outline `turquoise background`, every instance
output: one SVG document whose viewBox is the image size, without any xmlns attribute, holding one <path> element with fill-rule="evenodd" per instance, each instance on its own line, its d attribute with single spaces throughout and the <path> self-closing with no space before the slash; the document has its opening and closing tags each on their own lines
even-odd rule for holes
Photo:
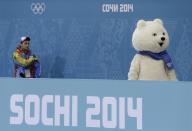
<svg viewBox="0 0 192 131">
<path fill-rule="evenodd" d="M 152 20 L 156 18 L 161 18 L 164 22 L 166 28 L 170 36 L 170 46 L 168 50 L 176 69 L 177 75 L 179 80 L 188 81 L 192 81 L 192 43 L 191 45 L 192 37 L 192 7 L 191 9 L 192 1 L 190 0 L 115 0 L 0 0 L 0 77 L 13 77 L 13 62 L 11 56 L 20 41 L 20 37 L 24 35 L 29 35 L 31 38 L 31 49 L 40 59 L 42 66 L 42 78 L 67 78 L 90 79 L 106 79 L 123 80 L 127 79 L 127 75 L 132 59 L 136 52 L 132 46 L 131 38 L 136 24 L 139 19 Z M 101 9 L 103 3 L 130 3 L 134 4 L 134 13 L 102 13 Z M 46 6 L 45 12 L 41 15 L 34 15 L 31 9 L 31 3 L 44 2 Z"/>
</svg>

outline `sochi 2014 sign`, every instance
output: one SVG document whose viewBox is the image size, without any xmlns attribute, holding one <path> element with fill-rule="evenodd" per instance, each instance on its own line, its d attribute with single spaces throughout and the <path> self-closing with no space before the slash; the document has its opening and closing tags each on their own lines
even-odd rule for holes
<svg viewBox="0 0 192 131">
<path fill-rule="evenodd" d="M 2 91 L 0 93 L 1 112 L 0 113 L 2 124 L 1 129 L 8 131 L 15 130 L 25 131 L 29 129 L 38 131 L 46 130 L 51 127 L 51 130 L 58 131 L 67 129 L 68 131 L 81 130 L 87 131 L 92 130 L 104 131 L 111 130 L 128 130 L 135 131 L 139 130 L 148 131 L 159 131 L 161 130 L 168 131 L 172 130 L 177 131 L 185 130 L 186 131 L 190 131 L 191 129 L 189 122 L 191 121 L 192 111 L 191 113 L 192 105 L 188 102 L 192 97 L 191 83 L 179 82 L 155 82 L 135 81 L 89 80 L 74 80 L 40 79 L 0 79 L 1 87 Z"/>
</svg>

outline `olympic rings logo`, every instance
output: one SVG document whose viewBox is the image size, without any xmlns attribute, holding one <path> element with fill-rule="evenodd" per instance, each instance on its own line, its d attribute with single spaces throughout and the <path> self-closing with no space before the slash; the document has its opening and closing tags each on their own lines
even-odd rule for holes
<svg viewBox="0 0 192 131">
<path fill-rule="evenodd" d="M 44 12 L 46 8 L 46 7 L 45 3 L 32 3 L 31 5 L 31 9 L 34 14 L 37 15 L 42 15 Z"/>
</svg>

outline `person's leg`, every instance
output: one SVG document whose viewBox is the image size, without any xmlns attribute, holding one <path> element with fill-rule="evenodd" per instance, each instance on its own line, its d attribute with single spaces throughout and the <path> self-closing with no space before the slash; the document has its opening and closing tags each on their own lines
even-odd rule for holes
<svg viewBox="0 0 192 131">
<path fill-rule="evenodd" d="M 35 78 L 40 78 L 41 74 L 41 66 L 39 62 L 35 62 L 34 64 L 35 68 Z"/>
<path fill-rule="evenodd" d="M 16 77 L 19 78 L 25 78 L 25 68 L 23 67 L 18 67 L 16 70 Z"/>
</svg>

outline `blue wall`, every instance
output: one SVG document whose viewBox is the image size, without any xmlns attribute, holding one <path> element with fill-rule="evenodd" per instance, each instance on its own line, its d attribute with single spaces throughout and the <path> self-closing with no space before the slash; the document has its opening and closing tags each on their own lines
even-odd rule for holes
<svg viewBox="0 0 192 131">
<path fill-rule="evenodd" d="M 40 1 L 34 0 L 0 0 L 0 77 L 12 77 L 13 71 L 13 63 L 11 57 L 12 53 L 18 44 L 21 36 L 27 35 L 31 37 L 31 49 L 39 58 L 42 64 L 42 76 L 52 78 L 71 78 L 102 79 L 127 79 L 127 73 L 132 59 L 135 54 L 135 50 L 131 47 L 131 37 L 135 27 L 136 23 L 139 19 L 151 20 L 155 18 L 161 18 L 164 22 L 170 36 L 170 46 L 168 50 L 174 62 L 179 80 L 192 80 L 192 36 L 192 16 L 190 6 L 192 2 L 188 0 L 178 1 L 180 0 L 163 0 L 156 2 L 149 0 L 118 0 L 114 1 L 110 0 L 38 0 Z M 134 13 L 110 13 L 106 14 L 101 12 L 102 3 L 134 3 Z M 46 11 L 41 15 L 35 15 L 32 11 L 30 7 L 33 2 L 44 2 L 46 5 Z"/>
</svg>

